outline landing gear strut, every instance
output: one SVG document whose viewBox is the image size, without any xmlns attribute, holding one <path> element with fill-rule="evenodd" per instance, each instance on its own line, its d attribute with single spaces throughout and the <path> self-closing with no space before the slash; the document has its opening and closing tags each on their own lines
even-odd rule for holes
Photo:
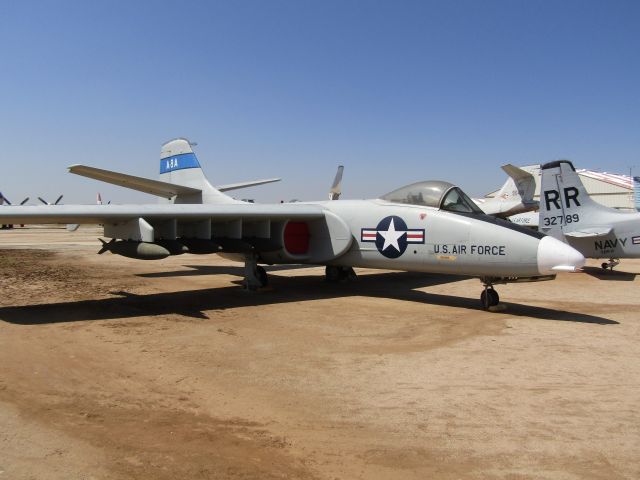
<svg viewBox="0 0 640 480">
<path fill-rule="evenodd" d="M 327 266 L 325 270 L 326 278 L 327 282 L 333 283 L 350 280 L 354 280 L 358 277 L 352 267 L 332 266 Z"/>
<path fill-rule="evenodd" d="M 611 258 L 610 260 L 609 258 L 609 262 L 605 262 L 601 264 L 601 266 L 603 270 L 607 270 L 607 268 L 611 269 L 611 270 L 620 263 L 619 259 L 615 259 Z"/>
<path fill-rule="evenodd" d="M 493 287 L 493 285 L 485 283 L 483 292 L 481 294 L 480 300 L 482 305 L 484 309 L 488 309 L 493 306 L 499 305 L 499 295 L 497 291 Z"/>
<path fill-rule="evenodd" d="M 268 276 L 265 270 L 262 266 L 257 265 L 257 259 L 255 254 L 252 253 L 245 256 L 245 264 L 244 287 L 248 290 L 255 290 L 267 286 L 268 282 Z"/>
</svg>

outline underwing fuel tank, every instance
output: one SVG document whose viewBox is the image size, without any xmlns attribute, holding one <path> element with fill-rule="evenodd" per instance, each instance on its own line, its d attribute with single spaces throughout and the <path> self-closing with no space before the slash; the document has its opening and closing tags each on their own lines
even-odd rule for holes
<svg viewBox="0 0 640 480">
<path fill-rule="evenodd" d="M 102 254 L 107 251 L 112 253 L 130 258 L 144 260 L 156 260 L 163 259 L 171 255 L 168 249 L 162 246 L 154 243 L 125 240 L 117 240 L 113 239 L 107 243 L 101 239 L 102 244 L 102 248 L 97 254 Z"/>
</svg>

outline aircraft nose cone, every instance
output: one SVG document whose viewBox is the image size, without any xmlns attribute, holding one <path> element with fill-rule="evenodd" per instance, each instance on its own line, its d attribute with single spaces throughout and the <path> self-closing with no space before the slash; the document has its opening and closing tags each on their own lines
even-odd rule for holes
<svg viewBox="0 0 640 480">
<path fill-rule="evenodd" d="M 550 236 L 546 236 L 540 240 L 537 253 L 537 261 L 539 273 L 544 275 L 556 273 L 560 271 L 574 272 L 583 267 L 585 263 L 585 259 L 582 254 L 570 246 Z"/>
</svg>

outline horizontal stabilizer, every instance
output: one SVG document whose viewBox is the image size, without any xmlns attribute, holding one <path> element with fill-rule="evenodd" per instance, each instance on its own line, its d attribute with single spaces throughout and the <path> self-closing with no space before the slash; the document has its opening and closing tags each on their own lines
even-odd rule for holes
<svg viewBox="0 0 640 480">
<path fill-rule="evenodd" d="M 177 195 L 192 195 L 201 193 L 200 189 L 193 188 L 131 175 L 82 165 L 73 165 L 69 167 L 69 172 L 97 180 L 135 190 L 165 198 L 171 198 Z"/>
<path fill-rule="evenodd" d="M 281 178 L 272 178 L 270 179 L 265 179 L 252 181 L 242 182 L 218 186 L 215 187 L 218 191 L 223 192 L 233 190 L 246 188 L 266 184 L 281 181 Z"/>
<path fill-rule="evenodd" d="M 612 231 L 612 227 L 596 227 L 594 228 L 585 228 L 569 232 L 564 232 L 565 236 L 577 238 L 592 238 L 604 236 L 609 235 Z"/>
</svg>

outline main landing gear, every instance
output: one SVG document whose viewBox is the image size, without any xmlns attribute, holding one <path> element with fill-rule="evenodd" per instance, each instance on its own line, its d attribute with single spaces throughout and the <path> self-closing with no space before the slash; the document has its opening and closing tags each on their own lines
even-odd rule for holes
<svg viewBox="0 0 640 480">
<path fill-rule="evenodd" d="M 255 254 L 251 253 L 246 255 L 245 258 L 244 287 L 248 290 L 254 291 L 260 288 L 266 287 L 268 284 L 268 276 L 266 270 L 261 266 L 257 265 L 257 258 Z"/>
<path fill-rule="evenodd" d="M 609 258 L 609 262 L 605 262 L 601 264 L 601 266 L 603 270 L 607 270 L 608 268 L 612 270 L 615 266 L 619 265 L 620 262 L 619 259 L 615 259 L 611 258 L 610 260 Z"/>
<path fill-rule="evenodd" d="M 352 267 L 334 266 L 327 266 L 325 269 L 326 281 L 332 283 L 355 280 L 358 277 Z"/>
</svg>

